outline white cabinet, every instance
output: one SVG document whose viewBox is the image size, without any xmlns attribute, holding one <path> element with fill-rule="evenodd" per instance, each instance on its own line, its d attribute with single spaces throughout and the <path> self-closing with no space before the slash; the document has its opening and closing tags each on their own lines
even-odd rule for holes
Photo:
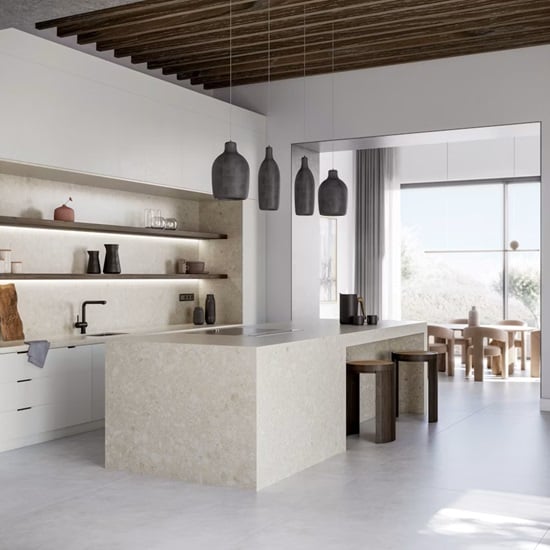
<svg viewBox="0 0 550 550">
<path fill-rule="evenodd" d="M 84 346 L 50 349 L 43 369 L 28 363 L 26 353 L 12 353 L 0 355 L 0 451 L 22 446 L 89 429 L 88 423 L 94 420 L 100 420 L 104 415 L 104 345 L 88 345 Z M 62 431 L 73 427 L 78 427 L 68 432 Z"/>
</svg>

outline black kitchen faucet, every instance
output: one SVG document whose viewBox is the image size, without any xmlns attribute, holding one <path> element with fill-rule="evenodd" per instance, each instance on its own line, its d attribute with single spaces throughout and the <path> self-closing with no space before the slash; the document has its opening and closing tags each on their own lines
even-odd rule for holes
<svg viewBox="0 0 550 550">
<path fill-rule="evenodd" d="M 78 314 L 77 316 L 77 320 L 74 325 L 75 328 L 80 328 L 81 334 L 86 334 L 86 329 L 88 325 L 86 321 L 86 305 L 93 304 L 104 305 L 107 303 L 106 300 L 93 300 L 91 301 L 84 301 L 82 305 L 82 311 L 81 316 L 82 320 L 80 321 Z"/>
</svg>

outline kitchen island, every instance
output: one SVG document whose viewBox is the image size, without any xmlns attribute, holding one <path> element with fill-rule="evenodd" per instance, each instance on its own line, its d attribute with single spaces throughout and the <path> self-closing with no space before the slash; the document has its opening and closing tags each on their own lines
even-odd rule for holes
<svg viewBox="0 0 550 550">
<path fill-rule="evenodd" d="M 125 337 L 107 343 L 106 374 L 106 467 L 175 478 L 193 482 L 260 489 L 346 450 L 346 359 L 389 358 L 391 351 L 424 348 L 426 323 L 387 321 L 375 326 L 351 326 L 328 320 L 311 323 L 222 328 Z M 400 412 L 423 413 L 426 407 L 426 377 L 422 368 L 404 364 L 400 369 Z M 373 416 L 373 384 L 363 381 L 361 420 Z"/>
</svg>

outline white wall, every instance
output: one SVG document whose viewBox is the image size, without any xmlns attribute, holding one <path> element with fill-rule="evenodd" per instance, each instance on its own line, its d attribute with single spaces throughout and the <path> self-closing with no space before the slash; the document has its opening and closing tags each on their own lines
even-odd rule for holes
<svg viewBox="0 0 550 550">
<path fill-rule="evenodd" d="M 281 210 L 268 221 L 267 251 L 277 251 L 278 270 L 268 274 L 268 317 L 276 319 L 291 317 L 291 283 L 288 279 L 292 260 L 289 248 L 281 256 L 282 242 L 288 242 L 286 232 L 291 223 L 291 196 L 290 147 L 292 143 L 355 137 L 384 135 L 540 121 L 542 125 L 542 210 L 550 211 L 550 195 L 545 186 L 545 167 L 550 166 L 550 148 L 545 147 L 545 129 L 550 123 L 550 64 L 550 45 L 499 52 L 339 73 L 334 76 L 334 95 L 335 129 L 332 135 L 330 117 L 331 75 L 308 77 L 306 88 L 306 104 L 307 136 L 303 130 L 303 79 L 297 79 L 271 82 L 270 131 L 272 142 L 283 176 Z M 545 315 L 550 306 L 550 294 L 545 289 L 550 280 L 550 238 L 550 218 L 542 217 L 542 264 L 543 270 L 542 291 L 542 331 L 550 330 L 550 316 Z M 234 89 L 233 98 L 240 105 L 264 113 L 265 86 L 253 85 Z M 542 348 L 543 362 L 542 394 L 544 398 L 543 407 L 550 409 L 550 339 L 543 338 Z"/>
<path fill-rule="evenodd" d="M 401 183 L 475 179 L 484 179 L 519 176 L 540 176 L 540 136 L 538 135 L 478 140 L 397 147 L 396 179 Z"/>
</svg>

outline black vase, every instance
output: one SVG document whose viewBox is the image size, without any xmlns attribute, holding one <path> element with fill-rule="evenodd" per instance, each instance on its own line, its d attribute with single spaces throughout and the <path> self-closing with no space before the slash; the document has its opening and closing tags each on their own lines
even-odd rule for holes
<svg viewBox="0 0 550 550">
<path fill-rule="evenodd" d="M 201 325 L 204 324 L 204 311 L 202 307 L 198 306 L 194 308 L 193 315 L 193 324 L 197 325 Z"/>
<path fill-rule="evenodd" d="M 87 250 L 88 256 L 88 261 L 86 273 L 91 274 L 101 274 L 101 269 L 99 259 L 99 250 Z"/>
<path fill-rule="evenodd" d="M 118 251 L 119 244 L 105 244 L 106 252 L 105 260 L 104 262 L 103 273 L 108 274 L 121 274 L 121 269 Z"/>
<path fill-rule="evenodd" d="M 213 294 L 207 294 L 206 298 L 205 307 L 205 319 L 207 324 L 214 324 L 216 319 L 215 303 L 215 299 Z"/>
</svg>

